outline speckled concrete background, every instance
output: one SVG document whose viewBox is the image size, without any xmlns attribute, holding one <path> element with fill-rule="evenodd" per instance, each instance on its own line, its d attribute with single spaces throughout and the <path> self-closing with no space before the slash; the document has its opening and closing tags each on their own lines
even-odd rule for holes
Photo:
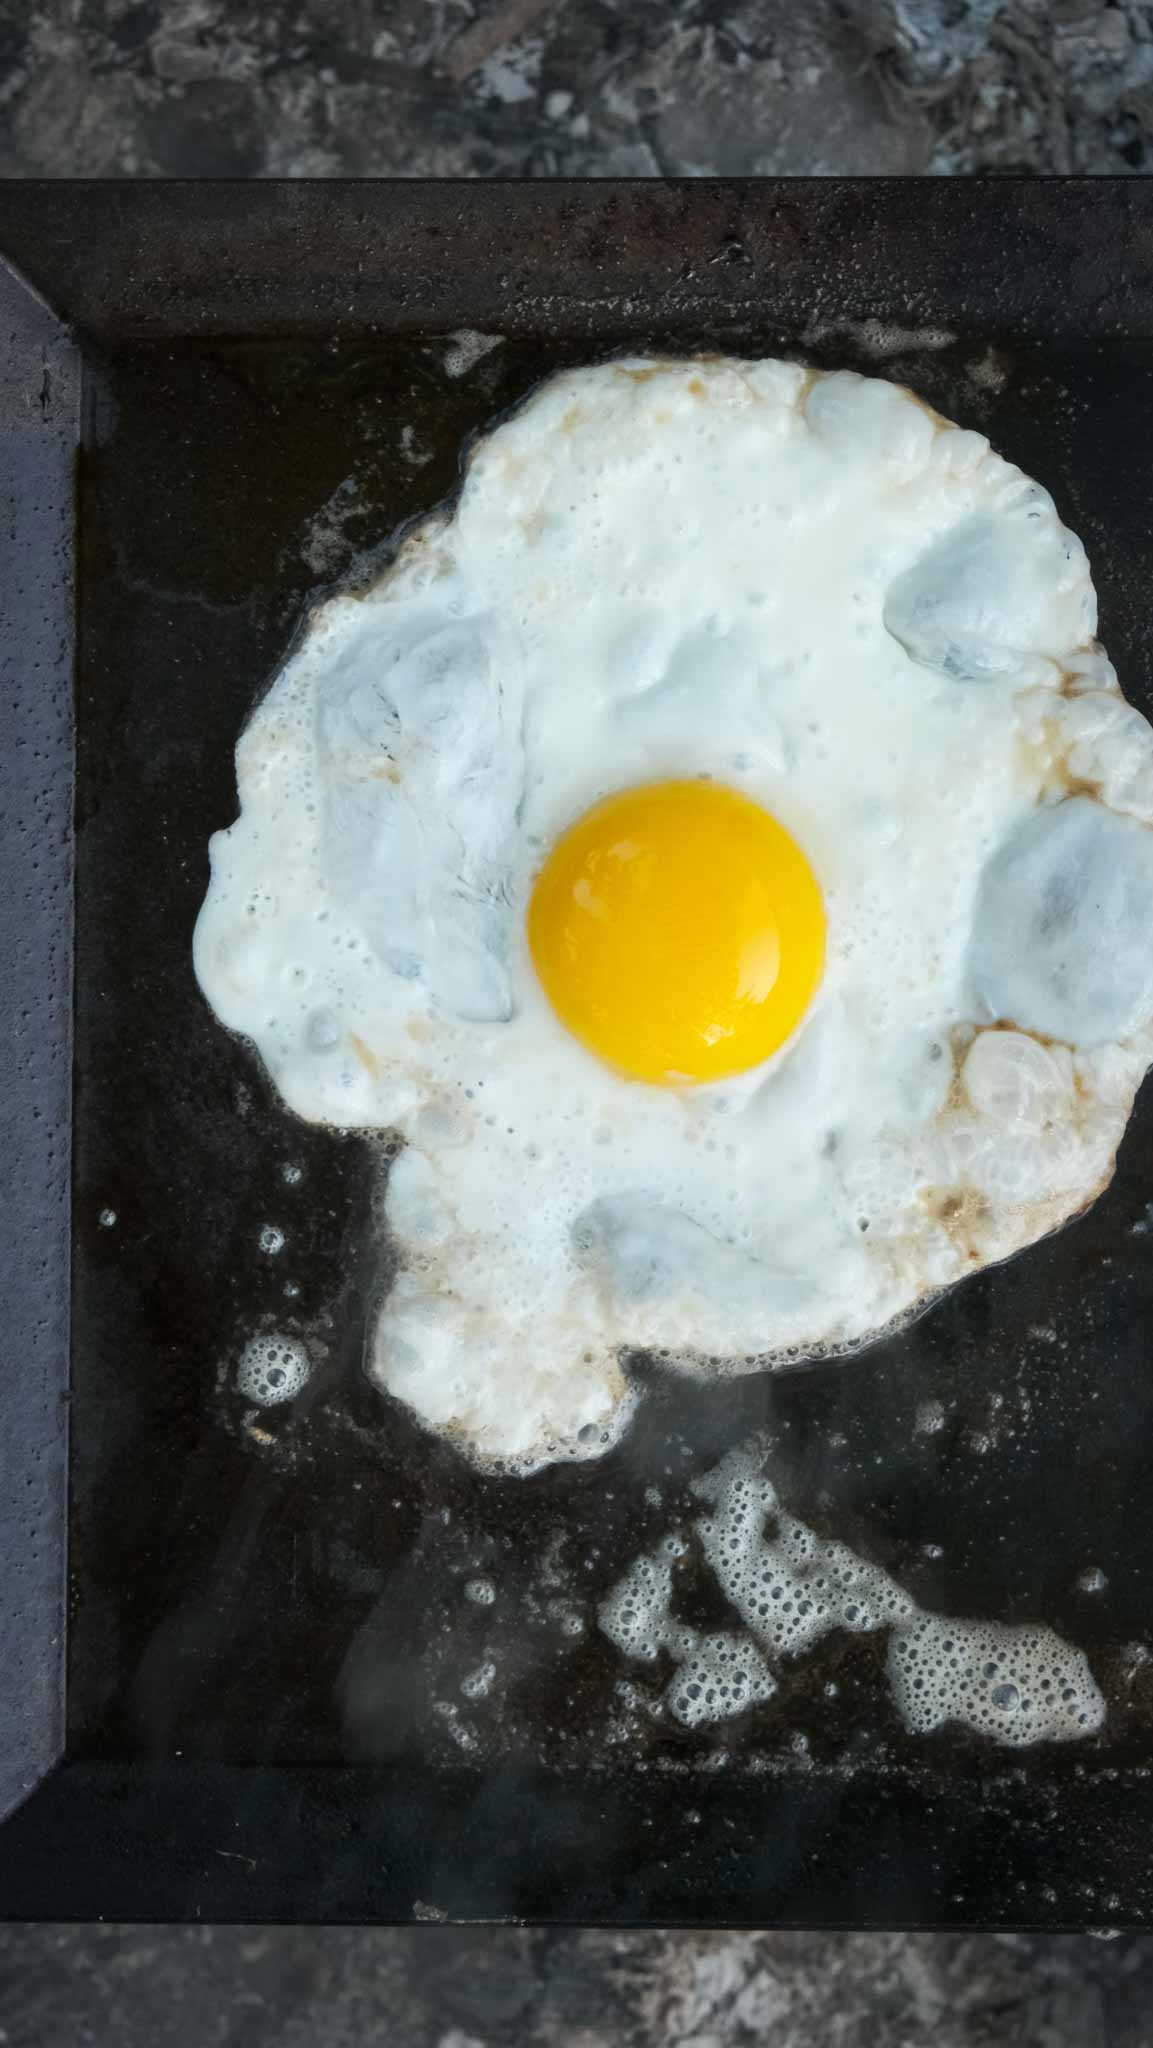
<svg viewBox="0 0 1153 2048">
<path fill-rule="evenodd" d="M 662 175 L 1143 171 L 1153 143 L 1153 5 L 1124 0 L 731 0 L 296 0 L 280 7 L 267 0 L 0 0 L 0 176 Z M 994 2048 L 1144 2048 L 1153 2043 L 1153 1941 L 1148 1938 L 627 1934 L 473 1930 L 137 1930 L 100 1927 L 0 1929 L 0 2042 L 7 2048 L 152 2048 L 160 2040 L 203 2048 L 347 2048 L 367 2042 L 417 2048 L 646 2048 L 659 2043 L 685 2048 Z"/>
<path fill-rule="evenodd" d="M 0 0 L 0 175 L 590 175 L 1140 171 L 1153 133 L 1153 8 L 1144 0 L 685 0 L 286 0 Z"/>
<path fill-rule="evenodd" d="M 160 2042 L 202 2048 L 483 2048 L 1002 2048 L 1146 2048 L 1153 2036 L 1153 1953 L 1146 1942 L 1024 1937 L 620 1934 L 483 1930 L 122 1930 L 10 1929 L 0 1940 L 0 2040 L 10 2048 L 154 2048 Z"/>
</svg>

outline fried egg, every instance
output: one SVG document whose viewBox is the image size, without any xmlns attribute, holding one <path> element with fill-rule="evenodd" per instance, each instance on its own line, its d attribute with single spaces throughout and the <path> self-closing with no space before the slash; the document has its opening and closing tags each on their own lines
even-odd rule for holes
<svg viewBox="0 0 1153 2048">
<path fill-rule="evenodd" d="M 1043 488 L 896 385 L 777 361 L 621 361 L 556 376 L 472 449 L 458 498 L 410 532 L 375 585 L 319 604 L 238 742 L 239 819 L 211 842 L 211 883 L 195 935 L 195 971 L 217 1018 L 253 1043 L 289 1109 L 304 1119 L 401 1136 L 383 1207 L 400 1266 L 375 1318 L 368 1368 L 380 1386 L 479 1460 L 520 1468 L 602 1452 L 627 1422 L 632 1396 L 621 1357 L 643 1349 L 690 1373 L 734 1372 L 857 1347 L 968 1274 L 1025 1246 L 1087 1204 L 1104 1184 L 1153 1045 L 1153 739 L 1095 640 L 1095 600 L 1085 555 Z"/>
</svg>

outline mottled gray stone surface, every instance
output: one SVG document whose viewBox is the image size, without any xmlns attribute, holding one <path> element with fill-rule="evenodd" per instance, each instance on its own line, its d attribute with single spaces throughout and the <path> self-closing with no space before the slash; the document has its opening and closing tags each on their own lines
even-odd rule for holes
<svg viewBox="0 0 1153 2048">
<path fill-rule="evenodd" d="M 489 1930 L 173 1930 L 43 1928 L 0 1931 L 0 2040 L 9 2048 L 157 2048 L 226 2048 L 501 2048 L 754 2048 L 1144 2048 L 1153 2038 L 1153 1945 L 1142 1939 L 1105 1943 L 1085 1937 L 833 1936 L 814 1934 L 650 1934 Z"/>
<path fill-rule="evenodd" d="M 249 0 L 0 0 L 0 175 L 604 175 L 1046 171 L 1126 172 L 1143 168 L 1153 117 L 1153 6 L 1142 0 L 696 0 Z"/>
</svg>

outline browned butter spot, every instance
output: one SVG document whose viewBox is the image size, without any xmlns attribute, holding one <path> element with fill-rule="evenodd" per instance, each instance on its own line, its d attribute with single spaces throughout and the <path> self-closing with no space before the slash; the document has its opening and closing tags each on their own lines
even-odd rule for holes
<svg viewBox="0 0 1153 2048">
<path fill-rule="evenodd" d="M 958 1253 L 970 1263 L 978 1263 L 982 1255 L 976 1240 L 991 1215 L 988 1199 L 978 1191 L 963 1184 L 959 1187 L 926 1189 L 922 1199 L 928 1214 L 943 1230 Z"/>
<path fill-rule="evenodd" d="M 380 1063 L 371 1049 L 357 1033 L 351 1033 L 350 1043 L 355 1055 L 373 1079 L 378 1079 L 380 1075 Z"/>
<path fill-rule="evenodd" d="M 926 415 L 937 430 L 950 428 L 954 423 L 940 413 L 916 392 L 906 385 L 898 384 L 894 387 L 914 403 Z"/>
</svg>

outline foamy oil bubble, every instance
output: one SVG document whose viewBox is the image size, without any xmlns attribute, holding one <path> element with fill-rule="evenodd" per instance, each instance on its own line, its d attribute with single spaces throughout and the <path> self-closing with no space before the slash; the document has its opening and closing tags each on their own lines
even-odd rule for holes
<svg viewBox="0 0 1153 2048">
<path fill-rule="evenodd" d="M 292 1400 L 303 1390 L 311 1374 L 312 1362 L 306 1346 L 297 1339 L 281 1334 L 267 1334 L 248 1340 L 237 1366 L 236 1387 L 242 1397 L 262 1407 L 271 1407 Z"/>
<path fill-rule="evenodd" d="M 1065 1741 L 1095 1732 L 1105 1720 L 1105 1706 L 1084 1653 L 1063 1642 L 1045 1625 L 1014 1626 L 920 1614 L 892 1634 L 887 1669 L 895 1705 L 908 1730 L 921 1735 L 953 1721 L 1014 1748 L 1045 1740 Z"/>
<path fill-rule="evenodd" d="M 677 1620 L 672 1611 L 675 1564 L 685 1548 L 680 1530 L 634 1560 L 600 1608 L 600 1628 L 626 1657 L 651 1666 L 664 1651 L 677 1667 L 662 1696 L 664 1708 L 687 1726 L 725 1720 L 771 1699 L 782 1664 L 801 1660 L 830 1632 L 890 1633 L 886 1672 L 893 1704 L 911 1735 L 926 1735 L 951 1722 L 1011 1747 L 1084 1738 L 1101 1727 L 1107 1710 L 1085 1655 L 1041 1623 L 1020 1626 L 939 1616 L 922 1609 L 888 1573 L 785 1512 L 757 1454 L 738 1451 L 693 1485 L 709 1509 L 695 1524 L 703 1553 L 720 1591 L 739 1616 L 746 1632 L 704 1636 Z"/>
<path fill-rule="evenodd" d="M 461 1692 L 467 1699 L 478 1699 L 487 1696 L 491 1689 L 497 1670 L 496 1664 L 491 1660 L 486 1660 L 465 1676 L 460 1685 Z"/>
<path fill-rule="evenodd" d="M 778 1688 L 766 1659 L 750 1639 L 738 1633 L 720 1632 L 699 1636 L 682 1661 L 664 1696 L 670 1712 L 683 1725 L 691 1728 L 731 1718 L 766 1702 Z"/>
<path fill-rule="evenodd" d="M 457 1746 L 466 1751 L 474 1751 L 478 1746 L 477 1737 L 469 1725 L 460 1719 L 459 1710 L 455 1703 L 450 1701 L 436 1701 L 433 1705 L 433 1711 L 443 1722 L 447 1733 Z"/>
</svg>

